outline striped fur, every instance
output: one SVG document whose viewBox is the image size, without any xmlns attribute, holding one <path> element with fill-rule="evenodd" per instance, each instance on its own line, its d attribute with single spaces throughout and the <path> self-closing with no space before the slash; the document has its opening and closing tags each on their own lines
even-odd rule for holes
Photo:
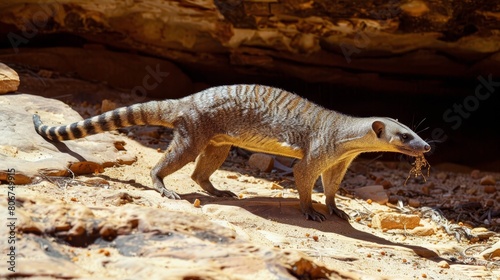
<svg viewBox="0 0 500 280">
<path fill-rule="evenodd" d="M 232 192 L 218 190 L 209 182 L 209 177 L 224 162 L 231 146 L 238 146 L 249 150 L 294 157 L 300 159 L 294 167 L 294 174 L 303 212 L 307 218 L 320 221 L 325 219 L 324 215 L 314 210 L 312 206 L 311 193 L 315 180 L 321 175 L 326 195 L 326 203 L 331 213 L 348 220 L 348 215 L 336 207 L 334 197 L 341 181 L 350 163 L 359 153 L 381 151 L 399 152 L 414 156 L 427 152 L 430 148 L 428 144 L 407 127 L 393 119 L 385 118 L 356 118 L 323 108 L 296 95 L 280 89 L 258 85 L 231 85 L 211 88 L 178 100 L 155 101 L 118 109 L 78 122 L 63 126 L 48 126 L 43 124 L 37 115 L 32 116 L 36 131 L 42 136 L 52 141 L 70 140 L 102 132 L 135 125 L 159 125 L 174 128 L 174 135 L 167 152 L 151 172 L 154 187 L 161 193 L 171 198 L 180 198 L 177 194 L 165 188 L 163 178 L 190 162 L 196 160 L 196 165 L 192 177 L 205 191 L 218 196 L 235 196 Z"/>
</svg>

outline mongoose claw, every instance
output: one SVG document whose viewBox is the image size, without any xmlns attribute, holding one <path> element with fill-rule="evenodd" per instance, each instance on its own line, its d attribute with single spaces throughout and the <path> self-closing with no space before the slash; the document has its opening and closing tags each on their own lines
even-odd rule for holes
<svg viewBox="0 0 500 280">
<path fill-rule="evenodd" d="M 176 200 L 177 199 L 181 199 L 179 195 L 175 192 L 164 188 L 162 188 L 160 192 L 162 196 L 164 196 L 170 199 Z"/>
<path fill-rule="evenodd" d="M 334 214 L 343 219 L 347 221 L 351 220 L 350 219 L 350 216 L 346 213 L 343 211 L 339 209 L 335 206 L 329 206 L 329 211 L 331 215 L 335 215 Z"/>
<path fill-rule="evenodd" d="M 325 215 L 321 214 L 323 213 L 318 212 L 313 209 L 310 209 L 304 213 L 307 220 L 311 220 L 319 222 L 325 221 L 326 219 Z"/>
</svg>

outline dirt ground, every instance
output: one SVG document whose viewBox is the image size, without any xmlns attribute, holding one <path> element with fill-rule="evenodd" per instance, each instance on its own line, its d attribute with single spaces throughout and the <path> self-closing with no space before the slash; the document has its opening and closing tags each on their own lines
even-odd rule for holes
<svg viewBox="0 0 500 280">
<path fill-rule="evenodd" d="M 104 173 L 77 177 L 77 182 L 101 178 L 100 185 L 63 187 L 45 182 L 28 186 L 19 195 L 27 194 L 86 205 L 93 208 L 111 207 L 109 198 L 125 192 L 135 199 L 128 203 L 151 207 L 165 208 L 164 204 L 171 204 L 165 211 L 183 211 L 202 216 L 244 235 L 253 243 L 279 248 L 301 251 L 328 267 L 343 270 L 359 272 L 367 277 L 387 276 L 396 279 L 499 279 L 500 273 L 497 259 L 486 260 L 480 256 L 480 252 L 490 247 L 500 238 L 496 235 L 482 241 L 462 234 L 460 242 L 456 237 L 460 230 L 445 232 L 444 227 L 428 218 L 423 218 L 420 223 L 433 231 L 387 230 L 377 229 L 371 226 L 371 219 L 375 213 L 390 212 L 423 214 L 422 207 L 440 207 L 448 221 L 448 227 L 471 228 L 486 227 L 494 231 L 498 231 L 499 217 L 479 220 L 481 209 L 498 209 L 498 193 L 485 193 L 476 174 L 442 171 L 432 168 L 426 183 L 422 178 L 410 179 L 405 187 L 404 183 L 412 166 L 403 162 L 387 162 L 359 160 L 351 167 L 342 185 L 343 189 L 337 199 L 337 204 L 354 218 L 348 223 L 335 216 L 328 216 L 328 220 L 322 223 L 305 220 L 299 209 L 297 193 L 293 187 L 293 177 L 276 169 L 268 173 L 259 171 L 248 166 L 246 157 L 235 149 L 219 171 L 213 175 L 212 182 L 221 189 L 230 190 L 239 195 L 238 199 L 212 197 L 202 191 L 190 178 L 193 167 L 192 163 L 165 179 L 165 184 L 182 196 L 182 201 L 168 201 L 153 190 L 147 190 L 150 183 L 149 171 L 160 158 L 168 143 L 169 131 L 162 128 L 142 128 L 129 131 L 131 138 L 141 139 L 140 143 L 132 139 L 126 143 L 126 150 L 137 155 L 137 160 L 134 164 L 107 168 Z M 350 193 L 359 186 L 373 185 L 384 180 L 390 182 L 390 186 L 385 190 L 393 204 L 382 205 L 357 198 Z M 315 207 L 325 213 L 324 197 L 319 186 L 313 196 Z M 480 206 L 490 202 L 491 206 L 472 210 L 463 208 L 474 203 Z M 420 203 L 420 207 L 407 207 L 408 197 Z M 190 207 L 196 200 L 201 201 L 201 207 Z M 398 197 L 404 201 L 405 206 L 397 207 Z M 81 257 L 77 264 L 86 262 Z M 488 175 L 480 171 L 480 176 Z M 490 174 L 497 178 L 500 174 Z"/>
<path fill-rule="evenodd" d="M 500 223 L 499 202 L 500 175 L 453 164 L 432 165 L 429 176 L 414 178 L 407 179 L 412 167 L 405 157 L 389 156 L 393 161 L 381 161 L 376 154 L 355 161 L 347 173 L 337 196 L 337 205 L 352 217 L 350 223 L 330 214 L 323 223 L 306 220 L 300 211 L 298 195 L 294 188 L 293 177 L 285 170 L 274 169 L 267 173 L 248 166 L 248 152 L 234 149 L 222 167 L 211 177 L 215 187 L 236 193 L 239 198 L 216 198 L 205 193 L 189 178 L 194 166 L 193 162 L 165 179 L 165 184 L 181 196 L 181 200 L 169 200 L 150 188 L 151 184 L 150 171 L 167 148 L 171 132 L 163 127 L 130 128 L 120 132 L 129 136 L 125 146 L 126 152 L 138 156 L 134 164 L 106 168 L 103 173 L 79 176 L 73 179 L 76 184 L 59 184 L 55 177 L 51 182 L 44 178 L 17 189 L 17 196 L 34 199 L 50 199 L 69 204 L 81 204 L 97 212 L 114 211 L 125 204 L 197 215 L 230 229 L 249 242 L 267 247 L 300 251 L 327 267 L 361 274 L 363 279 L 377 279 L 385 277 L 389 279 L 500 279 L 499 257 L 485 258 L 482 253 L 500 240 L 498 233 Z M 416 229 L 381 229 L 373 226 L 373 216 L 387 212 L 418 215 L 421 219 Z M 389 202 L 380 205 L 373 199 L 362 199 L 355 194 L 357 189 L 373 185 L 382 185 Z M 87 249 L 62 244 L 79 257 L 72 260 L 81 269 L 93 271 L 93 255 Z M 313 195 L 316 209 L 327 213 L 320 183 L 318 182 Z M 76 104 L 75 108 L 84 118 L 95 114 L 99 105 Z M 130 198 L 122 203 L 114 203 L 125 194 Z M 99 270 L 105 276 L 113 279 L 111 271 Z M 484 185 L 485 177 L 494 182 Z"/>
</svg>

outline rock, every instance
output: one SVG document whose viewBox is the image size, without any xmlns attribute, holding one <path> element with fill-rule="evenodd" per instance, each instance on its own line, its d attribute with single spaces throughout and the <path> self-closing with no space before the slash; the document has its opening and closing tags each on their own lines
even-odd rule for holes
<svg viewBox="0 0 500 280">
<path fill-rule="evenodd" d="M 274 160 L 272 156 L 265 154 L 259 153 L 255 153 L 250 156 L 248 163 L 251 167 L 259 169 L 261 171 L 266 172 L 270 172 L 273 168 L 274 164 Z"/>
<path fill-rule="evenodd" d="M 413 229 L 410 230 L 409 233 L 416 236 L 430 236 L 434 234 L 435 232 L 434 228 L 430 225 L 426 225 L 424 226 L 418 226 Z"/>
<path fill-rule="evenodd" d="M 400 6 L 401 10 L 406 14 L 412 17 L 419 17 L 423 15 L 428 12 L 429 12 L 429 9 L 425 2 L 416 0 L 417 1 L 413 0 L 413 1 L 406 2 L 406 3 Z"/>
<path fill-rule="evenodd" d="M 477 227 L 479 228 L 474 228 L 471 230 L 471 234 L 478 237 L 479 239 L 483 240 L 488 239 L 496 234 L 495 232 L 489 231 L 488 229 L 481 227 Z"/>
<path fill-rule="evenodd" d="M 279 162 L 285 166 L 289 167 L 291 168 L 296 161 L 296 160 L 297 159 L 288 157 L 282 156 L 274 156 L 275 160 Z"/>
<path fill-rule="evenodd" d="M 449 176 L 448 175 L 447 173 L 443 172 L 439 172 L 436 176 L 437 179 L 443 182 L 447 180 Z"/>
<path fill-rule="evenodd" d="M 382 177 L 378 177 L 377 179 L 376 177 L 375 183 L 378 184 L 382 185 L 385 188 L 383 189 L 387 189 L 393 187 L 392 183 L 391 182 L 387 180 Z"/>
<path fill-rule="evenodd" d="M 144 103 L 145 97 L 172 98 L 179 98 L 192 93 L 193 86 L 189 77 L 178 67 L 173 63 L 167 60 L 148 56 L 142 56 L 120 52 L 115 52 L 107 50 L 91 50 L 79 48 L 63 47 L 55 47 L 51 48 L 26 49 L 16 54 L 0 54 L 1 60 L 15 63 L 36 65 L 40 68 L 66 73 L 71 72 L 85 80 L 92 81 L 104 81 L 112 87 L 122 89 Z"/>
<path fill-rule="evenodd" d="M 486 260 L 490 260 L 497 257 L 500 257 L 500 241 L 496 243 L 492 246 L 492 247 L 480 253 L 481 256 Z"/>
<path fill-rule="evenodd" d="M 284 188 L 284 187 L 279 185 L 275 183 L 272 183 L 271 188 L 273 190 L 283 190 Z"/>
<path fill-rule="evenodd" d="M 6 65 L 2 63 L 0 63 L 0 94 L 4 94 L 10 92 L 14 92 L 18 89 L 20 82 L 19 76 L 16 71 L 15 71 Z"/>
<path fill-rule="evenodd" d="M 101 113 L 105 113 L 106 112 L 111 111 L 117 108 L 117 104 L 111 100 L 105 99 L 101 101 Z"/>
<path fill-rule="evenodd" d="M 422 187 L 422 193 L 424 193 L 426 195 L 430 195 L 431 191 L 435 186 L 433 182 L 427 182 L 429 183 L 425 183 Z"/>
<path fill-rule="evenodd" d="M 408 199 L 408 205 L 412 207 L 419 207 L 421 206 L 421 202 L 417 199 L 412 198 Z"/>
<path fill-rule="evenodd" d="M 479 179 L 481 174 L 480 175 L 480 170 L 474 169 L 476 170 L 471 171 L 470 176 L 471 174 L 471 178 L 475 179 Z"/>
<path fill-rule="evenodd" d="M 201 206 L 201 201 L 199 199 L 195 199 L 194 203 L 193 201 L 193 206 L 197 208 L 200 208 Z"/>
<path fill-rule="evenodd" d="M 375 214 L 372 220 L 372 227 L 377 228 L 384 229 L 413 229 L 418 226 L 419 226 L 420 222 L 420 217 L 416 215 L 408 215 L 396 213 L 388 212 L 390 213 L 379 213 Z"/>
<path fill-rule="evenodd" d="M 484 189 L 483 189 L 485 193 L 490 194 L 496 193 L 497 191 L 496 187 L 493 185 L 488 185 L 484 186 Z"/>
<path fill-rule="evenodd" d="M 7 169 L 15 169 L 15 184 L 30 183 L 32 177 L 42 172 L 46 175 L 57 176 L 63 176 L 68 175 L 67 167 L 77 174 L 102 172 L 103 168 L 122 163 L 133 163 L 136 156 L 126 151 L 116 151 L 114 142 L 124 142 L 127 138 L 109 133 L 103 133 L 76 140 L 59 143 L 51 143 L 39 136 L 34 129 L 32 121 L 32 115 L 37 112 L 46 124 L 66 124 L 83 119 L 67 105 L 57 100 L 24 94 L 16 95 L 0 96 L 0 147 L 0 181 L 7 181 Z"/>
<path fill-rule="evenodd" d="M 167 274 L 169 279 L 299 279 L 311 277 L 315 279 L 359 279 L 354 273 L 333 270 L 320 264 L 315 263 L 306 255 L 298 251 L 283 250 L 250 242 L 246 239 L 237 237 L 237 231 L 211 222 L 207 217 L 186 212 L 172 211 L 129 204 L 102 212 L 98 209 L 91 210 L 83 205 L 69 204 L 45 197 L 39 198 L 33 194 L 33 198 L 28 197 L 18 210 L 24 212 L 23 216 L 36 220 L 43 232 L 35 234 L 28 232 L 26 227 L 17 227 L 22 237 L 21 254 L 15 268 L 31 278 L 60 278 L 75 279 L 80 277 L 89 278 L 106 262 L 106 270 L 121 273 L 119 278 L 136 279 L 142 278 L 153 279 L 165 278 Z M 287 238 L 273 232 L 263 232 L 265 237 L 269 238 L 274 242 L 286 242 Z M 8 237 L 7 227 L 0 227 L 0 233 Z M 0 202 L 0 207 L 6 210 L 7 202 L 3 198 Z M 0 273 L 0 278 L 7 278 L 6 269 Z M 0 244 L 7 249 L 7 237 Z M 99 236 L 113 243 L 101 242 Z M 187 204 L 181 201 L 168 203 Z M 94 215 L 93 211 L 99 211 L 100 215 Z M 134 229 L 125 231 L 119 228 Z"/>
<path fill-rule="evenodd" d="M 437 265 L 438 267 L 443 268 L 450 268 L 450 265 L 444 260 L 442 261 L 440 261 Z"/>
<path fill-rule="evenodd" d="M 355 189 L 354 191 L 356 195 L 357 196 L 365 200 L 371 199 L 374 202 L 376 202 L 383 205 L 387 203 L 388 201 L 388 196 L 384 189 L 385 188 L 381 185 L 371 185 L 373 186 L 368 186 Z"/>
<path fill-rule="evenodd" d="M 480 179 L 480 184 L 483 185 L 494 185 L 496 184 L 496 180 L 495 179 L 492 175 L 488 175 L 483 177 Z"/>
</svg>

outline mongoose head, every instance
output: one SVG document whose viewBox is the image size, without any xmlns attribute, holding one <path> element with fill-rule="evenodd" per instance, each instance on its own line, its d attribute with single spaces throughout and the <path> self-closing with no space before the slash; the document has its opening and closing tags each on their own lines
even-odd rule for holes
<svg viewBox="0 0 500 280">
<path fill-rule="evenodd" d="M 378 146 L 385 151 L 402 153 L 411 156 L 419 156 L 431 150 L 431 146 L 417 135 L 416 133 L 406 126 L 391 118 L 377 118 L 372 123 L 372 129 L 377 139 L 375 140 Z"/>
</svg>

